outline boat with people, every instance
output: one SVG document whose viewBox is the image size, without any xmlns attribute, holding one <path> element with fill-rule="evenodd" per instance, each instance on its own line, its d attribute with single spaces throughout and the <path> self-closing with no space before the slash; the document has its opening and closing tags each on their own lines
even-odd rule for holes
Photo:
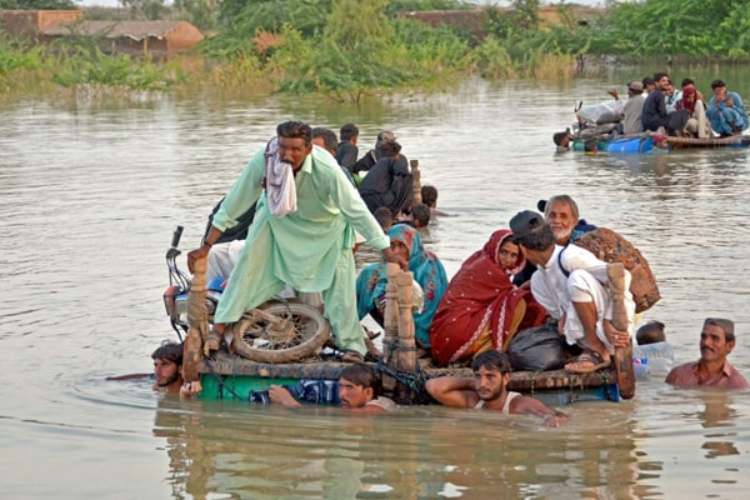
<svg viewBox="0 0 750 500">
<path fill-rule="evenodd" d="M 628 83 L 628 99 L 623 101 L 615 89 L 608 91 L 614 100 L 584 106 L 582 101 L 573 109 L 577 120 L 572 127 L 553 135 L 554 143 L 561 149 L 571 149 L 576 152 L 619 154 L 655 154 L 686 149 L 746 148 L 750 145 L 750 135 L 742 133 L 748 126 L 748 116 L 741 98 L 737 92 L 729 91 L 725 82 L 717 79 L 711 83 L 712 98 L 706 99 L 691 78 L 685 78 L 679 89 L 674 86 L 667 73 L 656 73 L 653 79 L 649 77 Z"/>
<path fill-rule="evenodd" d="M 309 380 L 335 382 L 348 364 L 342 363 L 331 337 L 331 328 L 322 314 L 321 303 L 307 301 L 305 297 L 275 299 L 245 313 L 232 329 L 230 342 L 210 337 L 210 321 L 223 291 L 221 280 L 205 281 L 205 265 L 197 265 L 191 278 L 177 266 L 178 248 L 182 228 L 178 226 L 166 257 L 171 283 L 163 297 L 172 326 L 185 346 L 185 371 L 202 382 L 202 399 L 254 401 L 275 385 L 288 386 Z M 448 375 L 471 378 L 473 372 L 466 361 L 437 365 L 430 356 L 418 358 L 412 309 L 412 273 L 401 271 L 396 264 L 388 264 L 383 317 L 384 336 L 381 349 L 374 347 L 372 340 L 368 338 L 368 350 L 375 351 L 364 363 L 382 375 L 385 393 L 399 404 L 422 404 L 435 402 L 425 391 L 426 380 Z M 573 373 L 562 368 L 563 363 L 542 369 L 512 371 L 508 385 L 508 390 L 531 395 L 551 405 L 558 406 L 581 401 L 616 401 L 633 397 L 635 388 L 632 374 L 623 388 L 621 366 L 616 364 L 588 373 Z M 552 336 L 556 345 L 561 345 L 554 325 Z M 520 339 L 524 332 L 513 332 Z M 509 337 L 504 345 L 512 344 Z"/>
</svg>

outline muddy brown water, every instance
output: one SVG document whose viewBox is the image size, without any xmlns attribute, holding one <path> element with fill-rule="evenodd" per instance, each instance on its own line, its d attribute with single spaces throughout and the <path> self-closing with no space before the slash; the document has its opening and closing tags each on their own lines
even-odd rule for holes
<svg viewBox="0 0 750 500">
<path fill-rule="evenodd" d="M 400 95 L 355 108 L 312 97 L 225 101 L 208 97 L 148 98 L 132 103 L 62 103 L 44 99 L 20 99 L 0 106 L 0 356 L 4 381 L 0 386 L 0 498 L 354 498 L 516 497 L 599 498 L 747 498 L 750 482 L 750 394 L 672 390 L 657 377 L 639 384 L 636 399 L 623 403 L 585 403 L 568 406 L 571 423 L 562 429 L 544 429 L 538 420 L 428 407 L 402 409 L 392 416 L 359 419 L 330 408 L 282 409 L 157 397 L 146 382 L 104 382 L 104 376 L 150 370 L 149 352 L 171 335 L 160 298 L 167 279 L 163 256 L 175 225 L 184 224 L 183 248 L 198 243 L 207 213 L 280 121 L 294 116 L 334 128 L 349 120 L 360 124 L 362 149 L 370 145 L 379 128 L 394 128 L 407 156 L 421 160 L 424 182 L 439 186 L 439 206 L 451 215 L 431 226 L 431 247 L 442 258 L 450 275 L 519 209 L 533 208 L 539 198 L 566 192 L 577 199 L 587 221 L 619 230 L 639 246 L 657 273 L 664 300 L 642 317 L 664 321 L 678 361 L 696 359 L 699 329 L 704 316 L 728 316 L 736 321 L 739 342 L 730 359 L 750 376 L 748 229 L 748 150 L 693 151 L 655 157 L 614 157 L 554 153 L 550 135 L 570 122 L 574 100 L 603 101 L 604 81 L 580 80 L 567 85 L 512 83 L 492 85 L 474 79 L 444 93 Z M 609 75 L 609 81 L 623 81 L 641 73 Z M 750 86 L 739 87 L 750 99 Z"/>
</svg>

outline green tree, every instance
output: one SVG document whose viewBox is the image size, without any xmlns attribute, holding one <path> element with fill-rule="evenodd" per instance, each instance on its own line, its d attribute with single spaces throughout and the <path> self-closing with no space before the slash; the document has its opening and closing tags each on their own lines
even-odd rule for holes
<svg viewBox="0 0 750 500">
<path fill-rule="evenodd" d="M 134 18 L 154 20 L 160 19 L 168 10 L 165 4 L 165 0 L 120 0 L 121 5 L 125 8 L 130 10 Z"/>
</svg>

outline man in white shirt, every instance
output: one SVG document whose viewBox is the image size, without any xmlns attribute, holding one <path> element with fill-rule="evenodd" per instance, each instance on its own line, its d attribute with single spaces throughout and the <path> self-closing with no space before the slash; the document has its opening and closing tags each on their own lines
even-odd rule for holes
<svg viewBox="0 0 750 500">
<path fill-rule="evenodd" d="M 598 259 L 590 252 L 575 245 L 564 247 L 555 244 L 555 237 L 549 225 L 545 223 L 542 215 L 532 211 L 522 211 L 511 219 L 510 227 L 527 260 L 538 267 L 531 280 L 531 290 L 535 300 L 545 308 L 552 318 L 558 320 L 559 330 L 569 344 L 579 344 L 585 352 L 575 361 L 566 365 L 566 370 L 576 373 L 588 373 L 610 365 L 614 347 L 629 346 L 632 321 L 635 311 L 635 305 L 629 292 L 630 276 L 626 270 L 623 275 L 615 276 L 614 267 Z M 617 330 L 612 323 L 615 303 L 612 299 L 613 293 L 623 297 L 628 323 L 627 331 Z"/>
</svg>

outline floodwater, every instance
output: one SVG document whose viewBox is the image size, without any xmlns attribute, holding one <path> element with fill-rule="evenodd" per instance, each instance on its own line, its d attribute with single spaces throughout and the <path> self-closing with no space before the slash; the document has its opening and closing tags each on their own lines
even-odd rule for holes
<svg viewBox="0 0 750 500">
<path fill-rule="evenodd" d="M 432 246 L 451 273 L 517 210 L 534 207 L 538 199 L 566 192 L 576 198 L 587 221 L 619 230 L 643 250 L 658 277 L 664 299 L 642 318 L 664 321 L 679 363 L 697 358 L 701 321 L 708 315 L 734 318 L 739 340 L 731 360 L 750 376 L 748 229 L 748 151 L 740 150 L 685 152 L 665 156 L 621 158 L 554 153 L 550 135 L 570 122 L 575 100 L 604 101 L 604 82 L 582 79 L 568 85 L 468 82 L 443 93 L 399 95 L 357 108 L 310 97 L 236 101 L 204 97 L 144 99 L 133 103 L 57 102 L 27 99 L 0 105 L 0 357 L 3 375 L 0 393 L 0 488 L 1 498 L 432 498 L 436 497 L 677 498 L 747 498 L 750 490 L 750 394 L 672 390 L 659 377 L 639 384 L 636 399 L 622 403 L 582 403 L 565 408 L 572 420 L 563 429 L 545 429 L 537 419 L 431 408 L 403 408 L 393 416 L 353 417 L 331 408 L 251 408 L 243 404 L 178 400 L 155 395 L 146 381 L 106 382 L 105 376 L 150 371 L 150 352 L 171 334 L 160 297 L 167 280 L 163 257 L 176 224 L 185 225 L 184 249 L 198 243 L 207 213 L 240 172 L 248 157 L 272 135 L 276 123 L 294 117 L 337 128 L 348 120 L 359 123 L 364 150 L 380 128 L 394 128 L 408 157 L 421 160 L 424 182 L 439 186 L 439 206 L 450 214 L 431 227 Z M 636 74 L 617 74 L 608 78 L 622 83 Z M 750 87 L 739 88 L 750 98 Z"/>
</svg>

